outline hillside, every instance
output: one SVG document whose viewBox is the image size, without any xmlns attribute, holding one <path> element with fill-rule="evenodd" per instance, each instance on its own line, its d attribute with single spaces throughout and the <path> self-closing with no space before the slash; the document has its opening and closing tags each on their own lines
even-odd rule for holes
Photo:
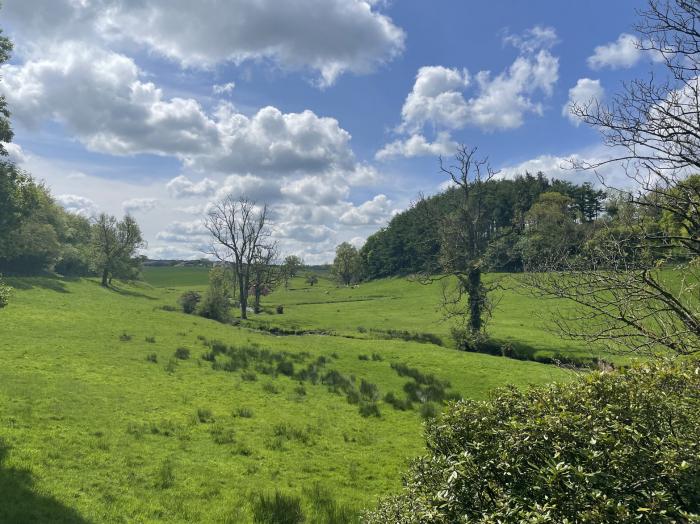
<svg viewBox="0 0 700 524">
<path fill-rule="evenodd" d="M 266 329 L 280 328 L 285 331 L 320 331 L 360 339 L 375 339 L 390 336 L 390 331 L 408 332 L 410 336 L 433 335 L 446 347 L 454 347 L 454 342 L 450 334 L 451 322 L 444 320 L 440 305 L 444 281 L 424 285 L 406 278 L 396 277 L 364 282 L 354 287 L 340 286 L 331 279 L 321 278 L 316 286 L 309 286 L 302 277 L 295 279 L 286 290 L 281 286 L 263 301 L 263 314 L 250 317 L 249 325 Z M 497 304 L 488 328 L 495 345 L 511 345 L 526 358 L 545 358 L 559 356 L 589 360 L 599 357 L 620 362 L 624 358 L 578 341 L 563 340 L 551 331 L 550 312 L 572 307 L 569 302 L 553 300 L 539 300 L 526 294 L 519 284 L 519 275 L 491 274 L 486 277 L 491 282 L 497 279 L 502 289 L 494 293 L 493 299 Z M 207 290 L 207 272 L 206 268 L 144 268 L 144 278 L 149 284 L 162 288 L 173 304 L 184 289 Z M 276 305 L 284 305 L 284 315 L 275 314 Z"/>
<path fill-rule="evenodd" d="M 421 385 L 408 375 L 400 376 L 391 365 L 404 364 L 424 378 L 433 373 L 438 384 L 450 383 L 444 393 L 484 399 L 490 389 L 508 384 L 523 385 L 566 379 L 568 373 L 552 366 L 454 351 L 426 343 L 316 335 L 278 337 L 161 309 L 173 305 L 180 292 L 199 281 L 191 271 L 179 282 L 161 274 L 161 288 L 145 284 L 104 289 L 93 279 L 17 278 L 9 281 L 16 289 L 11 305 L 0 311 L 0 323 L 7 328 L 0 344 L 0 488 L 18 504 L 0 506 L 0 521 L 105 522 L 206 521 L 237 522 L 250 520 L 253 495 L 278 490 L 301 497 L 304 512 L 313 521 L 323 521 L 333 511 L 337 522 L 399 488 L 402 468 L 423 450 L 421 409 L 397 410 L 382 399 L 390 391 L 399 399 Z M 414 300 L 430 310 L 435 303 L 409 294 L 427 289 L 391 280 L 372 290 L 330 290 L 328 285 L 305 293 L 296 280 L 288 293 L 288 313 L 274 317 L 301 324 L 301 318 L 338 331 L 381 325 L 385 303 Z M 358 291 L 377 303 L 341 323 L 341 313 L 354 302 L 301 305 L 326 292 L 339 296 Z M 359 414 L 366 397 L 378 396 L 379 417 Z M 351 381 L 350 389 L 362 392 L 359 403 L 353 403 L 339 376 Z M 189 359 L 175 358 L 177 348 L 189 349 Z M 319 375 L 316 385 L 308 372 L 315 362 Z M 395 300 L 385 297 L 399 287 L 404 296 Z"/>
</svg>

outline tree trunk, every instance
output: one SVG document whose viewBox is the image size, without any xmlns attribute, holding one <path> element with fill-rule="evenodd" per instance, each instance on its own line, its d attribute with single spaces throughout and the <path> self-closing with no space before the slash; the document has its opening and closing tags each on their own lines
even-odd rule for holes
<svg viewBox="0 0 700 524">
<path fill-rule="evenodd" d="M 101 285 L 104 287 L 108 287 L 108 281 L 109 273 L 107 268 L 103 269 Z"/>
<path fill-rule="evenodd" d="M 483 323 L 482 318 L 483 309 L 485 301 L 485 292 L 481 280 L 481 269 L 477 266 L 471 266 L 467 275 L 465 283 L 468 296 L 469 316 L 469 320 L 468 324 L 469 330 L 472 335 L 476 335 L 481 331 Z"/>
<path fill-rule="evenodd" d="M 241 310 L 241 319 L 247 319 L 247 315 L 248 291 L 247 287 L 248 283 L 245 278 L 245 276 L 241 274 L 239 277 L 240 304 Z"/>
<path fill-rule="evenodd" d="M 261 292 L 257 285 L 256 287 L 254 297 L 254 311 L 256 314 L 260 312 L 260 306 Z"/>
</svg>

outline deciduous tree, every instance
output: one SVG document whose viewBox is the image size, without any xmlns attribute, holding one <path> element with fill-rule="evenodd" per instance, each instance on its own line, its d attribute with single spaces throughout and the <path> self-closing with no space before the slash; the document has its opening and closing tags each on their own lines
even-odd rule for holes
<svg viewBox="0 0 700 524">
<path fill-rule="evenodd" d="M 332 272 L 339 282 L 347 286 L 359 279 L 361 265 L 358 250 L 348 242 L 344 242 L 336 247 L 336 254 L 332 268 Z"/>
<path fill-rule="evenodd" d="M 94 264 L 96 269 L 101 276 L 101 285 L 107 287 L 112 276 L 123 276 L 138 263 L 137 251 L 145 246 L 140 229 L 133 217 L 126 215 L 120 222 L 113 216 L 101 213 L 92 226 L 92 246 L 94 257 Z"/>
<path fill-rule="evenodd" d="M 268 209 L 266 204 L 259 208 L 255 202 L 245 197 L 236 199 L 230 195 L 215 203 L 205 220 L 205 226 L 212 236 L 212 242 L 210 248 L 210 253 L 223 263 L 233 267 L 236 283 L 238 288 L 241 318 L 246 319 L 247 315 L 248 300 L 251 283 L 251 274 L 257 258 L 263 250 L 268 248 L 273 244 L 270 240 L 271 233 L 268 223 Z"/>
</svg>

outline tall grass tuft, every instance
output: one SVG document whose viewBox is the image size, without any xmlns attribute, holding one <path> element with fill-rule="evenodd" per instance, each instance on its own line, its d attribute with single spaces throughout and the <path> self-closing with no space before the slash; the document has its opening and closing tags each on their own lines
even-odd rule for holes
<svg viewBox="0 0 700 524">
<path fill-rule="evenodd" d="M 304 522 L 305 518 L 303 511 L 300 497 L 283 493 L 279 491 L 275 491 L 274 495 L 264 494 L 260 494 L 253 500 L 253 522 L 261 524 L 298 524 Z"/>
</svg>

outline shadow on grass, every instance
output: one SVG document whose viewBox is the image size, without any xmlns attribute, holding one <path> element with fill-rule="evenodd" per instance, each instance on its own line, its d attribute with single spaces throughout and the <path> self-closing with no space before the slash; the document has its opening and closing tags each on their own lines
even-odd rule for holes
<svg viewBox="0 0 700 524">
<path fill-rule="evenodd" d="M 158 298 L 146 294 L 141 292 L 118 287 L 115 285 L 109 285 L 108 289 L 121 295 L 140 298 L 144 298 L 150 300 L 158 300 Z"/>
<path fill-rule="evenodd" d="M 66 286 L 66 282 L 78 280 L 77 279 L 54 276 L 55 275 L 44 275 L 40 276 L 14 277 L 5 277 L 4 279 L 7 284 L 16 289 L 21 290 L 27 290 L 35 288 L 38 288 L 50 290 L 62 293 L 69 293 L 69 292 Z"/>
<path fill-rule="evenodd" d="M 477 352 L 519 360 L 535 362 L 573 368 L 590 369 L 588 368 L 597 369 L 604 365 L 612 365 L 599 357 L 574 355 L 557 352 L 544 352 L 539 348 L 520 342 L 509 341 L 494 339 L 490 339 L 481 344 Z"/>
<path fill-rule="evenodd" d="M 48 496 L 37 493 L 34 487 L 34 481 L 30 472 L 22 469 L 6 467 L 4 463 L 10 450 L 0 438 L 0 522 L 19 524 L 42 523 L 89 523 L 79 513 Z"/>
<path fill-rule="evenodd" d="M 125 288 L 115 284 L 111 284 L 106 287 L 102 288 L 115 293 L 125 296 L 140 298 L 144 298 L 150 300 L 158 300 L 158 298 L 146 294 L 135 290 Z M 87 280 L 97 286 L 102 287 L 99 279 L 94 279 L 92 278 Z M 147 285 L 139 283 L 133 283 L 132 286 L 135 286 L 140 284 L 145 288 Z M 152 289 L 152 286 L 148 286 L 148 289 Z"/>
</svg>

